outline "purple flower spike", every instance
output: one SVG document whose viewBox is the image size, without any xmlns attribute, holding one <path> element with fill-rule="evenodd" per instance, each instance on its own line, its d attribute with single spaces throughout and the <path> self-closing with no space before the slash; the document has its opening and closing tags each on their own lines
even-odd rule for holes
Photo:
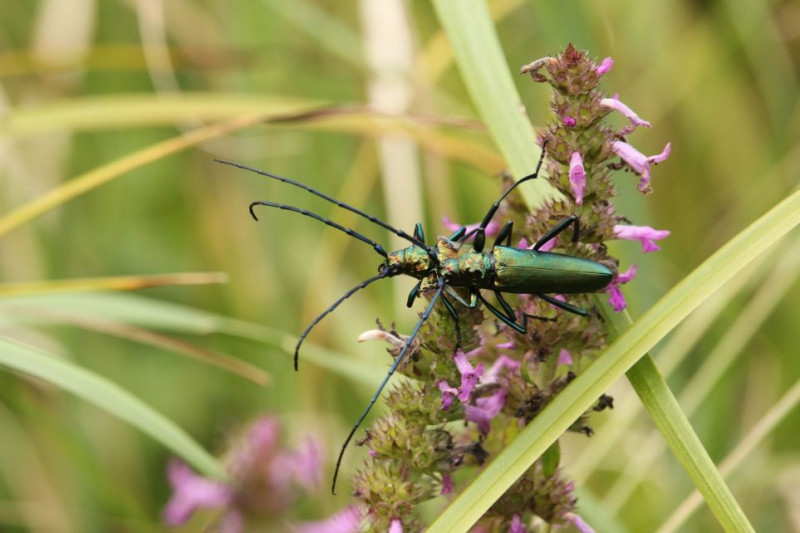
<svg viewBox="0 0 800 533">
<path fill-rule="evenodd" d="M 509 526 L 509 533 L 527 533 L 527 530 L 520 517 L 518 514 L 515 513 Z"/>
<path fill-rule="evenodd" d="M 571 189 L 575 198 L 575 203 L 578 205 L 582 205 L 584 196 L 586 189 L 586 175 L 583 162 L 583 158 L 579 152 L 576 151 L 571 153 L 569 160 L 569 180 Z"/>
<path fill-rule="evenodd" d="M 505 403 L 506 390 L 500 389 L 493 395 L 479 398 L 475 401 L 475 405 L 467 405 L 465 408 L 465 417 L 467 421 L 476 422 L 479 432 L 484 435 L 489 434 L 491 421 L 501 410 Z"/>
<path fill-rule="evenodd" d="M 462 402 L 468 400 L 471 394 L 484 372 L 484 364 L 479 362 L 478 366 L 473 368 L 463 351 L 459 350 L 454 358 L 458 370 L 461 374 L 461 385 L 459 389 L 458 397 Z"/>
<path fill-rule="evenodd" d="M 452 493 L 453 485 L 452 476 L 449 474 L 443 474 L 442 479 L 441 495 L 449 495 Z"/>
<path fill-rule="evenodd" d="M 578 515 L 574 513 L 570 512 L 566 514 L 565 518 L 572 523 L 572 525 L 582 533 L 595 533 L 595 530 L 591 527 Z"/>
<path fill-rule="evenodd" d="M 661 154 L 654 155 L 649 157 L 644 155 L 629 144 L 621 141 L 616 141 L 612 143 L 612 151 L 622 158 L 625 163 L 635 172 L 640 175 L 640 181 L 638 188 L 641 192 L 648 194 L 652 191 L 650 185 L 650 164 L 657 164 L 667 159 L 671 150 L 671 143 L 668 142 Z"/>
<path fill-rule="evenodd" d="M 565 349 L 561 349 L 559 353 L 558 362 L 558 366 L 566 365 L 568 366 L 573 364 L 573 356 L 569 351 Z"/>
<path fill-rule="evenodd" d="M 403 528 L 401 520 L 397 518 L 396 518 L 391 521 L 389 529 L 389 533 L 403 533 Z"/>
<path fill-rule="evenodd" d="M 630 122 L 633 127 L 651 127 L 651 122 L 642 119 L 625 104 L 621 102 L 618 98 L 605 98 L 600 100 L 601 107 L 602 106 L 618 112 L 625 116 Z"/>
<path fill-rule="evenodd" d="M 364 518 L 364 514 L 357 506 L 349 506 L 326 520 L 317 522 L 308 522 L 300 525 L 296 528 L 299 533 L 356 533 L 361 530 L 360 526 Z"/>
<path fill-rule="evenodd" d="M 442 393 L 442 410 L 445 411 L 449 410 L 451 407 L 454 399 L 458 393 L 458 389 L 452 387 L 448 384 L 446 380 L 442 380 L 437 383 L 437 386 Z"/>
<path fill-rule="evenodd" d="M 163 520 L 166 525 L 174 527 L 185 523 L 197 509 L 217 509 L 226 507 L 230 502 L 233 496 L 232 488 L 223 483 L 205 478 L 194 473 L 188 465 L 177 459 L 171 459 L 167 467 L 167 476 L 174 493 L 163 512 Z"/>
<path fill-rule="evenodd" d="M 655 241 L 664 239 L 670 235 L 670 231 L 666 230 L 656 230 L 648 226 L 641 226 L 623 225 L 619 224 L 614 226 L 614 232 L 618 238 L 622 239 L 637 240 L 641 241 L 643 252 L 647 253 L 661 250 Z"/>
<path fill-rule="evenodd" d="M 478 228 L 481 224 L 479 223 L 467 225 L 463 225 L 453 222 L 446 214 L 442 218 L 443 225 L 449 230 L 454 232 L 464 227 L 467 233 Z M 492 220 L 487 226 L 485 232 L 487 236 L 496 236 L 500 230 L 500 223 Z"/>
<path fill-rule="evenodd" d="M 614 64 L 613 58 L 609 57 L 605 57 L 602 61 L 600 65 L 595 69 L 595 74 L 599 77 L 605 74 L 610 71 Z"/>
</svg>

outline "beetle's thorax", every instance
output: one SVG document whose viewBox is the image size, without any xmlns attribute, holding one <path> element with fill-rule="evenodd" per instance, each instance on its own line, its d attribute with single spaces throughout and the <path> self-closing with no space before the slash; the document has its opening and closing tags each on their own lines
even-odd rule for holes
<svg viewBox="0 0 800 533">
<path fill-rule="evenodd" d="M 384 264 L 387 268 L 399 274 L 409 275 L 418 279 L 422 279 L 430 271 L 431 265 L 431 260 L 427 250 L 417 245 L 412 246 L 388 253 L 387 257 Z"/>
<path fill-rule="evenodd" d="M 490 254 L 476 252 L 470 249 L 454 257 L 441 259 L 440 274 L 448 279 L 448 284 L 455 286 L 470 287 L 487 287 L 491 285 L 491 281 L 494 273 L 494 257 Z"/>
</svg>

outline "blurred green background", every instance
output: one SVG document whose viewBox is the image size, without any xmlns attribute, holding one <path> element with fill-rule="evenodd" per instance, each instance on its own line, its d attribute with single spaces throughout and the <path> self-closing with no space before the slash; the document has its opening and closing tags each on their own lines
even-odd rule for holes
<svg viewBox="0 0 800 533">
<path fill-rule="evenodd" d="M 171 419 L 214 453 L 223 450 L 227 433 L 265 411 L 281 415 L 289 442 L 314 433 L 325 441 L 329 468 L 346 432 L 387 368 L 382 345 L 356 343 L 358 333 L 374 327 L 376 317 L 407 333 L 417 316 L 403 305 L 411 280 L 384 282 L 359 293 L 318 326 L 301 356 L 300 374 L 291 369 L 292 336 L 350 287 L 374 274 L 380 259 L 367 247 L 311 220 L 286 212 L 262 210 L 257 224 L 246 210 L 252 200 L 270 200 L 309 208 L 392 246 L 399 244 L 383 231 L 292 187 L 213 162 L 221 157 L 292 177 L 409 230 L 422 220 L 430 237 L 443 232 L 442 214 L 462 223 L 477 221 L 497 194 L 502 161 L 480 123 L 429 2 L 228 0 L 5 0 L 0 19 L 0 220 L 0 325 L 3 335 L 41 348 L 112 380 Z M 615 251 L 625 264 L 640 264 L 638 279 L 625 288 L 634 318 L 725 242 L 796 187 L 800 166 L 800 4 L 791 1 L 547 2 L 504 0 L 489 2 L 510 70 L 563 49 L 569 42 L 597 57 L 616 60 L 603 85 L 654 125 L 631 136 L 631 142 L 648 155 L 672 141 L 672 157 L 653 171 L 653 196 L 636 194 L 631 174 L 620 173 L 619 210 L 636 223 L 672 231 L 659 252 L 642 257 L 638 243 L 621 243 Z M 159 531 L 159 511 L 170 494 L 163 473 L 169 450 L 117 418 L 52 386 L 8 371 L 0 374 L 0 531 Z M 686 387 L 696 430 L 716 461 L 724 459 L 800 377 L 797 325 L 800 318 L 797 236 L 792 236 L 692 317 L 655 353 L 678 394 Z M 618 411 L 592 417 L 598 436 L 563 438 L 565 471 L 580 480 L 582 513 L 600 531 L 655 531 L 692 489 L 682 469 L 651 435 L 652 427 L 623 382 L 614 391 Z M 800 531 L 800 413 L 791 408 L 730 476 L 731 487 L 758 531 Z M 223 272 L 228 283 L 168 286 L 127 293 L 56 293 L 55 279 L 148 275 L 178 272 Z M 134 168 L 65 202 L 58 201 L 22 225 L 3 227 L 2 221 L 61 185 L 127 156 Z M 517 75 L 516 83 L 531 122 L 538 127 L 549 121 L 549 88 Z M 184 142 L 198 128 L 246 117 L 225 134 L 148 160 L 141 152 L 163 141 Z M 321 519 L 347 503 L 346 489 L 335 498 L 324 491 L 302 505 L 299 517 Z M 268 385 L 196 360 L 202 356 L 224 366 L 223 354 L 253 365 L 242 370 L 252 379 L 267 371 Z M 718 526 L 702 506 L 678 531 L 712 531 Z M 345 475 L 357 468 L 362 451 L 353 449 L 345 458 Z M 718 371 L 693 378 L 713 353 Z M 305 115 L 326 106 L 339 106 L 334 113 Z"/>
</svg>

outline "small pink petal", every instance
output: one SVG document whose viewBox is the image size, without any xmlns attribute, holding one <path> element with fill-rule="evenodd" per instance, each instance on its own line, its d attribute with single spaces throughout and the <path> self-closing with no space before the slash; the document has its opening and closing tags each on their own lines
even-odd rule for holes
<svg viewBox="0 0 800 533">
<path fill-rule="evenodd" d="M 449 474 L 443 474 L 442 479 L 441 495 L 449 495 L 452 493 L 453 485 L 452 476 Z"/>
<path fill-rule="evenodd" d="M 565 126 L 565 127 L 570 128 L 574 127 L 576 125 L 576 121 L 573 117 L 569 116 L 564 116 L 562 120 L 562 121 Z"/>
<path fill-rule="evenodd" d="M 622 141 L 616 141 L 612 143 L 612 151 L 622 158 L 625 163 L 635 172 L 640 175 L 640 182 L 637 188 L 642 192 L 648 195 L 651 191 L 650 185 L 650 165 L 662 162 L 669 157 L 671 150 L 671 143 L 667 143 L 662 153 L 647 157 L 629 144 Z"/>
<path fill-rule="evenodd" d="M 458 398 L 463 402 L 468 400 L 471 394 L 484 372 L 484 367 L 483 363 L 479 363 L 474 369 L 464 353 L 459 350 L 454 357 L 454 361 L 461 375 L 461 385 L 459 388 Z"/>
<path fill-rule="evenodd" d="M 565 349 L 561 349 L 559 353 L 558 362 L 558 366 L 564 365 L 568 365 L 568 366 L 573 364 L 573 356 L 569 351 Z"/>
<path fill-rule="evenodd" d="M 467 225 L 461 225 L 452 221 L 447 215 L 443 215 L 442 220 L 443 225 L 449 230 L 454 232 L 464 227 L 467 233 L 476 229 L 481 225 L 478 223 Z M 494 236 L 498 234 L 500 230 L 500 223 L 492 220 L 486 227 L 485 232 L 487 236 Z M 470 238 L 471 240 L 474 236 L 474 233 Z"/>
<path fill-rule="evenodd" d="M 520 369 L 521 363 L 505 355 L 500 355 L 486 372 L 481 381 L 482 384 L 488 384 L 495 383 L 500 373 L 505 369 L 516 372 Z"/>
<path fill-rule="evenodd" d="M 576 151 L 569 156 L 569 180 L 571 189 L 575 198 L 575 203 L 578 205 L 582 205 L 584 196 L 586 189 L 586 175 L 583 163 L 583 159 L 580 153 Z"/>
<path fill-rule="evenodd" d="M 296 528 L 297 533 L 356 533 L 361 531 L 361 526 L 364 516 L 364 512 L 357 507 L 352 505 L 345 508 L 324 521 L 301 523 Z"/>
<path fill-rule="evenodd" d="M 389 533 L 403 533 L 403 528 L 401 520 L 397 518 L 395 518 L 390 522 Z"/>
<path fill-rule="evenodd" d="M 605 292 L 607 292 L 610 296 L 609 303 L 616 312 L 620 312 L 626 308 L 627 304 L 623 294 L 617 285 L 611 284 L 605 288 Z"/>
<path fill-rule="evenodd" d="M 498 345 L 494 346 L 498 349 L 512 350 L 516 347 L 516 343 L 513 341 L 508 341 L 508 342 L 496 344 Z"/>
<path fill-rule="evenodd" d="M 515 513 L 509 526 L 509 533 L 527 533 L 527 530 L 520 517 L 518 514 Z"/>
<path fill-rule="evenodd" d="M 598 77 L 603 75 L 610 71 L 614 64 L 613 58 L 609 57 L 604 58 L 599 66 L 595 68 L 595 73 Z"/>
<path fill-rule="evenodd" d="M 189 520 L 194 511 L 200 509 L 218 509 L 227 507 L 233 498 L 233 489 L 224 483 L 205 478 L 194 473 L 189 466 L 177 459 L 171 459 L 167 466 L 167 474 L 168 480 L 173 490 L 173 495 L 163 511 L 163 520 L 166 525 L 174 527 L 182 524 Z"/>
<path fill-rule="evenodd" d="M 565 518 L 569 521 L 582 533 L 595 533 L 595 530 L 591 527 L 578 515 L 575 513 L 569 512 L 565 514 Z"/>
<path fill-rule="evenodd" d="M 617 237 L 621 239 L 638 240 L 642 243 L 643 253 L 652 252 L 660 249 L 655 241 L 664 239 L 670 235 L 670 231 L 666 230 L 656 230 L 648 226 L 636 226 L 619 224 L 614 226 L 614 232 Z"/>
<path fill-rule="evenodd" d="M 605 98 L 600 100 L 600 105 L 609 109 L 619 112 L 627 118 L 633 126 L 651 127 L 650 122 L 642 119 L 632 110 L 625 104 L 616 98 Z"/>
<path fill-rule="evenodd" d="M 621 312 L 627 305 L 625 298 L 621 291 L 620 286 L 631 281 L 635 278 L 638 267 L 635 265 L 631 265 L 626 272 L 618 274 L 611 284 L 606 287 L 605 291 L 610 295 L 609 302 L 616 312 Z"/>
<path fill-rule="evenodd" d="M 437 386 L 442 393 L 442 410 L 445 411 L 449 410 L 451 407 L 454 399 L 458 393 L 458 389 L 450 386 L 446 380 L 440 380 L 437 384 Z"/>
<path fill-rule="evenodd" d="M 623 284 L 627 283 L 631 281 L 636 277 L 638 266 L 634 264 L 629 267 L 624 273 L 619 273 L 617 277 L 614 281 L 618 284 Z"/>
<path fill-rule="evenodd" d="M 477 423 L 479 432 L 485 435 L 489 433 L 491 420 L 501 411 L 505 403 L 506 391 L 500 388 L 496 393 L 491 396 L 477 398 L 474 405 L 469 405 L 465 406 L 465 416 L 466 420 Z"/>
</svg>

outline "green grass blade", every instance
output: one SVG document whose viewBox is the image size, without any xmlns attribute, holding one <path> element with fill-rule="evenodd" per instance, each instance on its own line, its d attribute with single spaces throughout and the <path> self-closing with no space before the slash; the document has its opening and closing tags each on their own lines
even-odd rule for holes
<svg viewBox="0 0 800 533">
<path fill-rule="evenodd" d="M 613 343 L 606 352 L 549 404 L 521 433 L 438 518 L 429 531 L 464 531 L 474 524 L 525 470 L 606 390 L 684 318 L 753 259 L 800 222 L 800 190 L 795 192 L 736 236 L 677 285 Z M 708 480 L 709 473 L 702 468 L 702 461 L 689 462 L 688 471 L 700 490 L 708 489 L 704 496 L 723 527 L 729 531 L 748 531 L 749 525 L 718 480 Z M 673 438 L 688 438 L 684 431 Z"/>
<path fill-rule="evenodd" d="M 279 350 L 286 358 L 286 365 L 290 364 L 297 336 L 263 325 L 219 315 L 199 309 L 129 293 L 105 292 L 93 292 L 78 294 L 70 293 L 8 297 L 0 298 L 0 328 L 21 324 L 41 324 L 60 323 L 57 317 L 69 313 L 89 318 L 98 317 L 108 321 L 134 325 L 143 328 L 197 335 L 221 333 L 257 342 Z M 303 346 L 302 359 L 369 386 L 376 386 L 386 371 L 379 363 L 367 364 L 342 354 L 307 341 Z"/>
<path fill-rule="evenodd" d="M 451 45 L 464 81 L 473 101 L 515 178 L 519 179 L 534 171 L 541 151 L 537 144 L 533 128 L 522 111 L 521 100 L 514 84 L 496 34 L 488 8 L 483 0 L 464 0 L 457 2 L 446 0 L 435 0 L 434 5 Z M 531 187 L 527 187 L 522 191 L 530 205 L 539 205 L 548 197 L 557 194 L 546 180 L 535 180 Z"/>
<path fill-rule="evenodd" d="M 62 359 L 51 356 L 7 338 L 0 337 L 0 366 L 41 379 L 72 393 L 138 428 L 180 456 L 204 475 L 221 479 L 226 476 L 221 464 L 176 424 L 131 394 L 107 379 Z"/>
</svg>

